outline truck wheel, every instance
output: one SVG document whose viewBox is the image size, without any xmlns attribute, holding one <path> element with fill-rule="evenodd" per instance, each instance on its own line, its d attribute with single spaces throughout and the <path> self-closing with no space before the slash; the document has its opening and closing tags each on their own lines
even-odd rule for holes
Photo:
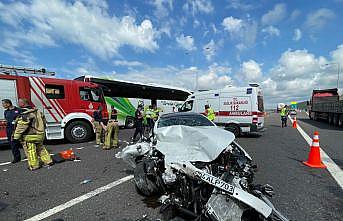
<svg viewBox="0 0 343 221">
<path fill-rule="evenodd" d="M 125 122 L 125 126 L 126 128 L 131 129 L 135 127 L 135 119 L 132 117 L 127 117 Z"/>
<path fill-rule="evenodd" d="M 241 133 L 240 128 L 238 125 L 234 124 L 229 124 L 225 129 L 231 132 L 236 136 L 234 137 L 238 137 Z"/>
<path fill-rule="evenodd" d="M 91 126 L 87 123 L 83 121 L 74 121 L 67 125 L 65 132 L 65 136 L 68 141 L 72 143 L 79 143 L 88 141 L 92 136 L 93 134 Z"/>
<path fill-rule="evenodd" d="M 338 125 L 339 127 L 343 127 L 343 114 L 340 114 L 338 118 Z"/>
<path fill-rule="evenodd" d="M 334 114 L 333 117 L 333 124 L 334 126 L 338 126 L 339 114 Z"/>
<path fill-rule="evenodd" d="M 333 114 L 328 114 L 328 121 L 329 125 L 333 125 Z"/>
</svg>

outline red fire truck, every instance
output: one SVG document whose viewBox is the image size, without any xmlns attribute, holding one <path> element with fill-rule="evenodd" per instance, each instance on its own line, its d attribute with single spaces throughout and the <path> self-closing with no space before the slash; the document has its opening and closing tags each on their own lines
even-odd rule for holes
<svg viewBox="0 0 343 221">
<path fill-rule="evenodd" d="M 44 68 L 39 70 L 31 69 L 8 67 L 0 66 L 0 99 L 11 99 L 15 105 L 19 98 L 25 98 L 29 100 L 32 106 L 41 110 L 44 114 L 47 121 L 46 138 L 49 140 L 66 138 L 71 143 L 84 142 L 93 137 L 94 133 L 91 121 L 93 113 L 99 106 L 103 106 L 105 118 L 108 117 L 105 100 L 101 86 L 95 83 L 72 80 L 60 79 L 49 77 L 42 77 L 36 74 L 48 74 Z M 3 110 L 1 106 L 0 111 L 0 143 L 6 142 L 6 122 L 4 119 Z M 19 70 L 26 74 L 35 74 L 31 76 L 24 76 L 18 75 Z"/>
</svg>

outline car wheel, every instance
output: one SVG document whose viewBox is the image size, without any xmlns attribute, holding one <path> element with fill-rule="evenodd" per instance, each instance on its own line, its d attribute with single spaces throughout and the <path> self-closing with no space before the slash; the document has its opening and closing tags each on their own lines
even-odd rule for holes
<svg viewBox="0 0 343 221">
<path fill-rule="evenodd" d="M 160 191 L 158 184 L 149 179 L 149 178 L 145 170 L 145 168 L 146 166 L 144 161 L 142 161 L 137 164 L 135 169 L 134 170 L 134 175 L 135 185 L 138 191 L 137 192 L 145 196 L 152 196 L 158 194 Z"/>
<path fill-rule="evenodd" d="M 236 136 L 234 137 L 238 137 L 241 133 L 240 128 L 238 125 L 234 124 L 229 124 L 225 129 L 231 132 Z"/>
</svg>

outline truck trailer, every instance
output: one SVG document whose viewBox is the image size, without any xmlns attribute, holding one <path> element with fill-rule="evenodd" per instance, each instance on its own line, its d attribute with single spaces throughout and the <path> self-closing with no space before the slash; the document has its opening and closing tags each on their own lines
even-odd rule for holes
<svg viewBox="0 0 343 221">
<path fill-rule="evenodd" d="M 317 120 L 323 120 L 327 121 L 331 125 L 343 127 L 343 103 L 342 96 L 339 96 L 337 87 L 332 89 L 313 90 L 312 96 L 309 105 L 309 115 L 310 119 Z"/>
</svg>

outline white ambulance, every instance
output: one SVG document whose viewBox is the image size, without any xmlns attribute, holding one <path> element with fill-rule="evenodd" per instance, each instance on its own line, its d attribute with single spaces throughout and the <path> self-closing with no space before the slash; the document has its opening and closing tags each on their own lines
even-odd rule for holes
<svg viewBox="0 0 343 221">
<path fill-rule="evenodd" d="M 232 132 L 237 136 L 243 133 L 258 132 L 264 130 L 264 114 L 263 93 L 258 84 L 249 84 L 251 87 L 229 87 L 218 90 L 212 90 L 197 92 L 189 96 L 185 102 L 178 111 L 184 112 L 189 111 L 205 114 L 205 105 L 207 104 L 215 111 L 216 117 L 215 122 L 218 126 L 222 126 L 226 129 Z"/>
</svg>

